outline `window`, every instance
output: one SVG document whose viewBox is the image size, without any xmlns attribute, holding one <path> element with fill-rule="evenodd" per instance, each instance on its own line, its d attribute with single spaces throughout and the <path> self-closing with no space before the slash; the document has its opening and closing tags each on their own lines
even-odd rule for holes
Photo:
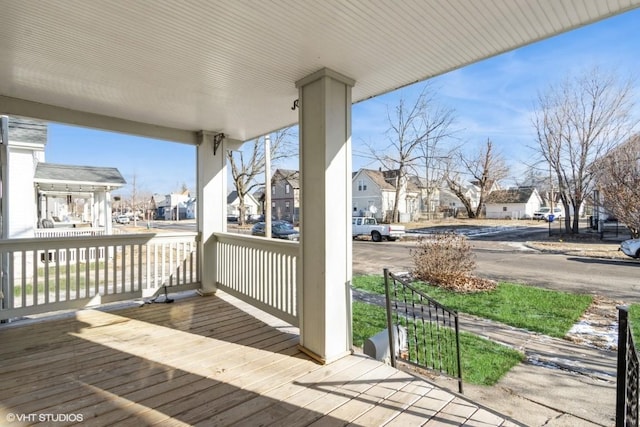
<svg viewBox="0 0 640 427">
<path fill-rule="evenodd" d="M 287 201 L 285 203 L 285 211 L 288 212 L 290 211 L 290 203 L 291 202 Z"/>
<path fill-rule="evenodd" d="M 367 188 L 366 184 L 364 180 L 358 180 L 358 191 L 366 191 L 367 189 Z"/>
<path fill-rule="evenodd" d="M 286 194 L 290 194 L 291 190 L 291 188 L 289 184 L 285 184 L 285 192 Z"/>
<path fill-rule="evenodd" d="M 272 208 L 275 208 L 276 206 L 275 202 L 272 202 Z"/>
<path fill-rule="evenodd" d="M 507 207 L 505 207 L 507 206 L 503 207 L 503 212 L 506 212 L 507 211 Z"/>
<path fill-rule="evenodd" d="M 275 195 L 275 185 L 272 185 L 271 189 L 272 195 Z"/>
</svg>

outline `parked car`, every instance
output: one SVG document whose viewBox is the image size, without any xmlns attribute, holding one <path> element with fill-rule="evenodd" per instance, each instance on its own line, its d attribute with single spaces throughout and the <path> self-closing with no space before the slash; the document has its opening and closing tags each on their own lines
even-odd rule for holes
<svg viewBox="0 0 640 427">
<path fill-rule="evenodd" d="M 264 221 L 264 216 L 259 214 L 250 214 L 246 216 L 246 219 L 248 223 L 256 223 L 262 221 Z"/>
<path fill-rule="evenodd" d="M 640 239 L 630 239 L 624 241 L 620 244 L 619 251 L 621 251 L 626 255 L 633 258 L 640 258 Z"/>
<path fill-rule="evenodd" d="M 120 215 L 116 217 L 115 222 L 121 224 L 128 224 L 130 223 L 130 219 L 128 216 L 124 215 Z"/>
<path fill-rule="evenodd" d="M 549 217 L 553 214 L 553 221 L 564 217 L 563 209 L 560 207 L 554 207 L 552 212 L 550 207 L 540 207 L 533 215 L 533 219 L 549 221 Z"/>
<path fill-rule="evenodd" d="M 285 221 L 272 221 L 272 232 L 271 234 L 273 238 L 275 238 L 298 241 L 299 239 L 299 232 L 293 226 L 293 225 Z M 266 222 L 257 222 L 252 228 L 252 235 L 259 236 L 265 236 L 265 230 Z"/>
<path fill-rule="evenodd" d="M 372 241 L 376 242 L 380 242 L 384 239 L 391 241 L 397 240 L 405 235 L 405 230 L 404 226 L 395 224 L 391 225 L 378 224 L 375 218 L 371 217 L 352 217 L 352 235 L 353 239 L 359 236 L 370 236 Z"/>
</svg>

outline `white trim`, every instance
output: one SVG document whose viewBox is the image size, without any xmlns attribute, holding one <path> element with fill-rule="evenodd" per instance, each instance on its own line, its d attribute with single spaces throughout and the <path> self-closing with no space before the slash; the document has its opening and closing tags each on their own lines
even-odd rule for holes
<svg viewBox="0 0 640 427">
<path fill-rule="evenodd" d="M 0 95 L 0 114 L 25 116 L 32 118 L 117 132 L 151 138 L 196 145 L 198 144 L 198 132 L 187 130 L 154 125 L 86 112 L 59 107 L 52 105 L 34 102 Z"/>
</svg>

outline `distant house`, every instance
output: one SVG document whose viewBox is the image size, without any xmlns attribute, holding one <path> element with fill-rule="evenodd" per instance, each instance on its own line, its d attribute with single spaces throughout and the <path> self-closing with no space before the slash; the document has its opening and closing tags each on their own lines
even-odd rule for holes
<svg viewBox="0 0 640 427">
<path fill-rule="evenodd" d="M 460 214 L 466 214 L 466 209 L 463 203 L 449 187 L 446 183 L 443 183 L 439 190 L 439 209 L 443 216 L 456 216 Z M 475 211 L 480 203 L 481 189 L 476 181 L 461 183 L 463 196 L 468 199 L 473 210 Z M 501 189 L 497 182 L 492 182 L 489 186 L 487 193 L 490 194 Z M 486 206 L 486 199 L 484 203 Z"/>
<path fill-rule="evenodd" d="M 542 204 L 542 199 L 537 190 L 533 187 L 520 187 L 503 190 L 494 190 L 485 198 L 485 214 L 486 218 L 499 219 L 521 219 L 532 218 L 534 212 L 539 209 Z"/>
<path fill-rule="evenodd" d="M 299 222 L 300 195 L 299 172 L 295 170 L 277 169 L 274 173 L 271 180 L 271 206 L 272 218 L 280 220 L 285 220 L 294 223 Z"/>
<path fill-rule="evenodd" d="M 172 193 L 164 196 L 164 200 L 158 202 L 158 214 L 157 219 L 172 220 L 180 220 L 187 219 L 187 201 L 192 197 L 187 193 Z"/>
<path fill-rule="evenodd" d="M 126 181 L 116 168 L 45 163 L 45 148 L 48 136 L 48 128 L 46 122 L 13 116 L 2 116 L 2 132 L 7 138 L 0 146 L 2 163 L 0 167 L 2 174 L 2 220 L 6 234 L 3 238 L 28 238 L 37 236 L 39 228 L 73 228 L 77 226 L 101 228 L 101 232 L 108 234 L 112 233 L 111 192 L 125 185 Z"/>
<path fill-rule="evenodd" d="M 400 186 L 398 205 L 398 211 L 401 222 L 406 222 L 416 218 L 420 209 L 420 191 L 415 182 L 409 179 L 398 178 L 398 170 L 383 171 L 381 170 L 361 169 L 352 175 L 352 207 L 354 216 L 372 216 L 382 221 L 390 220 L 396 196 L 396 187 Z"/>
<path fill-rule="evenodd" d="M 196 213 L 197 215 L 197 201 L 195 197 L 191 197 L 185 202 L 186 212 L 186 219 L 195 219 L 197 218 Z"/>
<path fill-rule="evenodd" d="M 630 186 L 626 194 L 622 196 L 616 192 L 611 195 L 612 191 L 604 191 L 609 187 L 611 180 L 610 175 L 604 180 L 602 175 L 604 171 L 609 169 L 602 166 L 616 158 L 619 172 L 625 171 L 624 175 L 630 179 L 635 179 L 639 165 L 638 156 L 640 153 L 640 133 L 636 133 L 590 165 L 590 170 L 594 172 L 594 190 L 586 199 L 580 209 L 581 216 L 587 211 L 586 215 L 591 215 L 595 225 L 603 221 L 609 221 L 613 220 L 617 221 L 617 215 L 611 212 L 616 204 L 618 212 L 628 209 L 621 209 L 620 200 L 635 200 L 638 188 L 637 184 Z M 609 193 L 608 201 L 604 193 Z M 590 207 L 584 206 L 590 202 Z M 612 201 L 614 206 L 609 205 Z"/>
<path fill-rule="evenodd" d="M 227 198 L 227 215 L 229 216 L 240 217 L 240 209 L 239 211 L 240 201 L 237 191 L 233 190 L 235 191 L 230 192 Z M 259 214 L 261 211 L 261 205 L 259 201 L 251 194 L 246 194 L 244 198 L 245 210 L 245 217 L 252 215 Z"/>
</svg>

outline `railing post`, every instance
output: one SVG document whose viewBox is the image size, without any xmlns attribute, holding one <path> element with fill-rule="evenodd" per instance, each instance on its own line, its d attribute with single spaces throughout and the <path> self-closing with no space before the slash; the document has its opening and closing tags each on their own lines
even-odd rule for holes
<svg viewBox="0 0 640 427">
<path fill-rule="evenodd" d="M 384 268 L 384 277 L 385 289 L 386 301 L 387 321 L 387 325 L 389 345 L 390 356 L 391 366 L 395 368 L 396 364 L 395 353 L 396 355 L 395 346 L 395 342 L 394 335 L 392 314 L 391 305 L 390 291 L 389 278 L 389 272 L 388 268 Z"/>
</svg>

